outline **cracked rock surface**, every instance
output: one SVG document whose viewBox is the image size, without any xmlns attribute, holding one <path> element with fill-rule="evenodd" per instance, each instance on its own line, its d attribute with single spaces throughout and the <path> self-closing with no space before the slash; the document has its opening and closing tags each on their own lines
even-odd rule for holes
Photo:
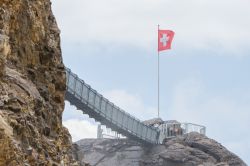
<svg viewBox="0 0 250 166">
<path fill-rule="evenodd" d="M 168 140 L 163 145 L 145 146 L 141 145 L 136 142 L 130 140 L 124 139 L 119 140 L 105 139 L 86 139 L 76 142 L 75 147 L 76 155 L 79 161 L 83 163 L 88 163 L 93 166 L 246 166 L 246 164 L 238 157 L 234 154 L 228 151 L 227 149 L 217 142 L 204 136 L 197 133 L 191 133 L 189 134 Z"/>
<path fill-rule="evenodd" d="M 71 149 L 72 147 L 71 138 L 66 128 L 62 127 L 62 113 L 64 109 L 65 79 L 65 71 L 61 54 L 59 31 L 54 17 L 51 10 L 51 2 L 48 0 L 0 0 L 0 166 L 31 166 L 36 165 L 40 166 L 47 165 L 61 166 L 66 165 L 77 165 L 73 158 Z"/>
</svg>

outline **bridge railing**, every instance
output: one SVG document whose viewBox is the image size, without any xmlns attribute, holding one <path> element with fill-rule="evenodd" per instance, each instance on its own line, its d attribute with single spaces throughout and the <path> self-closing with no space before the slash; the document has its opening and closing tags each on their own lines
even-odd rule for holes
<svg viewBox="0 0 250 166">
<path fill-rule="evenodd" d="M 165 140 L 163 139 L 167 139 L 182 135 L 187 134 L 192 132 L 196 132 L 200 134 L 206 135 L 206 127 L 201 125 L 190 123 L 171 123 L 165 122 L 159 126 L 160 131 L 159 142 L 161 143 Z"/>
<path fill-rule="evenodd" d="M 206 135 L 206 127 L 204 126 L 192 123 L 182 123 L 182 125 L 184 129 L 184 133 L 186 134 L 192 132 L 196 132 L 201 134 Z"/>
<path fill-rule="evenodd" d="M 113 125 L 126 131 L 137 138 L 144 140 L 147 142 L 152 143 L 158 143 L 158 136 L 159 131 L 155 128 L 144 124 L 139 120 L 124 111 L 105 98 L 95 90 L 93 89 L 76 75 L 77 74 L 72 73 L 70 69 L 66 68 L 67 78 L 67 91 L 75 96 L 75 97 L 86 105 L 94 111 L 104 118 L 105 118 L 110 121 Z"/>
</svg>

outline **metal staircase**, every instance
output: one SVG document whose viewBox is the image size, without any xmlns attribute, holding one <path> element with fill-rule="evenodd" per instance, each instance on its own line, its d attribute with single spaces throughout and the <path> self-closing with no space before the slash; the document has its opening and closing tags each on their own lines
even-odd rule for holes
<svg viewBox="0 0 250 166">
<path fill-rule="evenodd" d="M 157 128 L 150 126 L 146 125 L 131 115 L 122 110 L 89 86 L 75 74 L 71 72 L 71 70 L 67 68 L 66 70 L 67 82 L 67 92 L 66 90 L 65 100 L 69 101 L 71 104 L 75 106 L 84 113 L 87 114 L 92 118 L 111 129 L 131 139 L 147 144 L 155 144 L 159 143 L 158 140 L 160 132 Z"/>
</svg>

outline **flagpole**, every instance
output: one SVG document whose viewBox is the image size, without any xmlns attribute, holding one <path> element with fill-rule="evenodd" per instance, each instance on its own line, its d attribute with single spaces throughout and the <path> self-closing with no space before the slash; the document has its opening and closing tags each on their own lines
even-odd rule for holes
<svg viewBox="0 0 250 166">
<path fill-rule="evenodd" d="M 159 119 L 160 105 L 160 62 L 159 49 L 156 49 L 158 50 L 158 117 Z M 157 31 L 158 34 L 159 35 L 159 30 L 160 26 L 158 23 L 158 33 Z M 158 48 L 159 48 L 159 40 L 158 42 Z M 160 37 L 158 35 L 158 38 Z"/>
</svg>

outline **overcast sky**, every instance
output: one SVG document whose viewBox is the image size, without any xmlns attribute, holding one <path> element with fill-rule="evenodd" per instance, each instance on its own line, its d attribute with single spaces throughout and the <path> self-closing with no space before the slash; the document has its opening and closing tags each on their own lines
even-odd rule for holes
<svg viewBox="0 0 250 166">
<path fill-rule="evenodd" d="M 238 155 L 250 165 L 250 134 L 249 130 L 250 124 L 250 21 L 250 0 L 191 0 L 187 1 L 179 0 L 172 1 L 168 0 L 130 0 L 122 1 L 112 0 L 92 1 L 82 0 L 52 0 L 53 10 L 61 30 L 62 50 L 65 65 L 70 68 L 95 89 L 101 93 L 111 101 L 128 112 L 142 120 L 149 119 L 157 116 L 157 24 L 161 24 L 161 29 L 170 29 L 175 31 L 175 37 L 173 41 L 172 50 L 160 53 L 161 63 L 160 69 L 161 73 L 160 94 L 161 116 L 163 120 L 175 119 L 182 122 L 192 122 L 207 126 L 207 135 L 216 140 Z M 74 141 L 84 138 L 96 137 L 96 123 L 67 103 L 64 115 L 64 125 L 68 127 L 72 135 Z"/>
</svg>

